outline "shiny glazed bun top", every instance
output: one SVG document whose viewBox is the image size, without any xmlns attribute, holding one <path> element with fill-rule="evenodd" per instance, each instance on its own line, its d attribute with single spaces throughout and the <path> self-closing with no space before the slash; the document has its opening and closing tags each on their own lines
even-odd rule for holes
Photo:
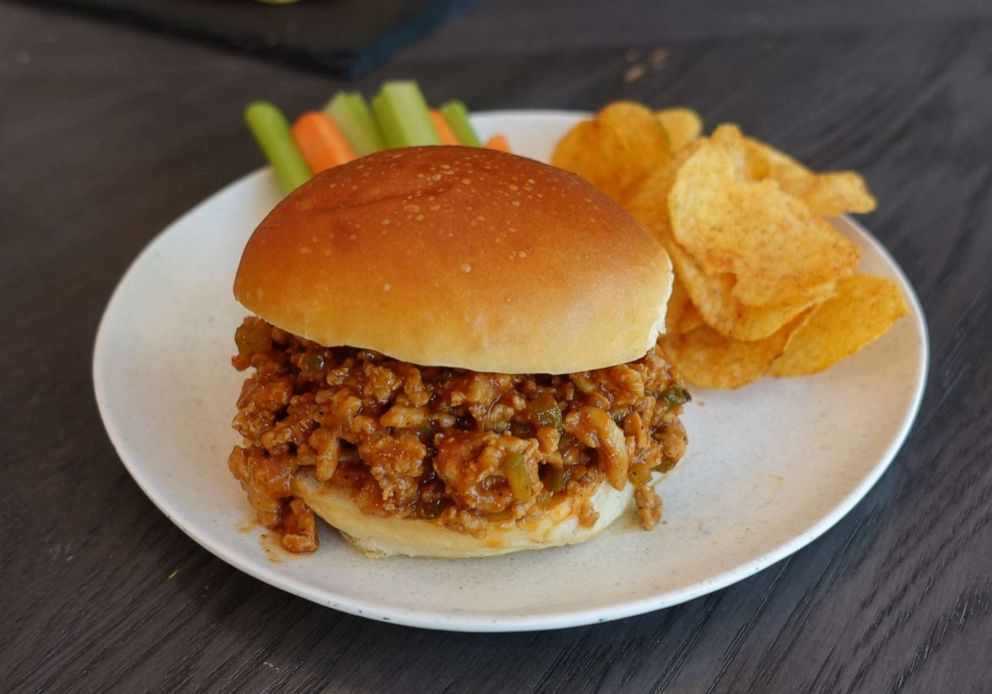
<svg viewBox="0 0 992 694">
<path fill-rule="evenodd" d="M 564 373 L 594 369 L 636 360 L 652 347 L 662 326 L 672 280 L 671 264 L 662 246 L 618 205 L 575 175 L 526 158 L 480 148 L 437 146 L 384 151 L 320 173 L 283 200 L 256 229 L 244 250 L 233 293 L 244 306 L 277 327 L 326 346 L 348 346 L 374 350 L 410 363 L 506 373 Z"/>
</svg>

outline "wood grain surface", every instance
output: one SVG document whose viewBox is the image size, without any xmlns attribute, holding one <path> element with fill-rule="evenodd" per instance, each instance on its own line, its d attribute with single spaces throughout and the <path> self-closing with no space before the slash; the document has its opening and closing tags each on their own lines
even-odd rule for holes
<svg viewBox="0 0 992 694">
<path fill-rule="evenodd" d="M 692 105 L 712 124 L 728 118 L 817 166 L 862 169 L 883 204 L 864 221 L 892 252 L 920 293 L 929 321 L 933 357 L 924 408 L 905 447 L 875 489 L 840 523 L 812 545 L 744 582 L 675 608 L 600 626 L 531 634 L 473 635 L 432 632 L 367 621 L 310 604 L 243 575 L 198 547 L 156 510 L 125 472 L 100 425 L 89 376 L 93 339 L 101 311 L 127 264 L 154 234 L 205 196 L 261 163 L 239 120 L 244 102 L 263 95 L 294 113 L 322 101 L 341 85 L 323 76 L 75 15 L 0 3 L 0 393 L 0 615 L 0 691 L 222 691 L 471 692 L 519 691 L 826 692 L 992 692 L 992 129 L 992 5 L 985 0 L 842 0 L 838 2 L 513 2 L 486 3 L 447 25 L 359 84 L 367 90 L 386 77 L 416 77 L 434 103 L 457 95 L 476 109 L 507 107 L 591 108 L 616 98 Z"/>
</svg>

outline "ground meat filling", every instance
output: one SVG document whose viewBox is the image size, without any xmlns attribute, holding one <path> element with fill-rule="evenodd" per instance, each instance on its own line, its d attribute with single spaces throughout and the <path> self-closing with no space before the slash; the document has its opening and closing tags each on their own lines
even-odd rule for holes
<svg viewBox="0 0 992 694">
<path fill-rule="evenodd" d="M 229 468 L 242 485 L 261 523 L 280 532 L 284 548 L 294 552 L 311 552 L 318 546 L 314 513 L 292 493 L 293 476 L 306 469 L 323 482 L 344 487 L 363 512 L 383 516 L 431 519 L 457 531 L 482 537 L 490 521 L 532 520 L 567 498 L 578 504 L 580 523 L 591 526 L 599 516 L 587 501 L 602 480 L 618 489 L 632 482 L 642 526 L 650 530 L 660 519 L 661 503 L 651 485 L 651 471 L 669 471 L 682 456 L 688 439 L 678 417 L 689 396 L 658 348 L 633 363 L 562 376 L 494 374 L 400 363 L 373 351 L 346 348 L 325 348 L 249 316 L 236 331 L 238 354 L 231 361 L 238 370 L 255 369 L 243 385 L 233 426 L 245 439 L 229 456 Z"/>
</svg>

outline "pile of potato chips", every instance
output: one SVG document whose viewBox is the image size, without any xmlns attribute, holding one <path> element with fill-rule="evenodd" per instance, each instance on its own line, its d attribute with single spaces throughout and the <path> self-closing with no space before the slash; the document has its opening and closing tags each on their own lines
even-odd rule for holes
<svg viewBox="0 0 992 694">
<path fill-rule="evenodd" d="M 705 138 L 701 118 L 690 109 L 671 109 L 655 112 L 637 103 L 615 102 L 572 129 L 557 145 L 551 163 L 579 174 L 623 205 L 662 242 L 672 259 L 676 278 L 667 316 L 666 351 L 686 379 L 702 387 L 734 389 L 770 373 L 778 377 L 813 374 L 850 355 L 884 334 L 908 310 L 898 286 L 889 279 L 855 273 L 860 250 L 836 231 L 826 218 L 874 210 L 875 202 L 861 177 L 853 172 L 814 173 L 789 156 L 745 135 L 734 124 L 721 125 Z"/>
</svg>

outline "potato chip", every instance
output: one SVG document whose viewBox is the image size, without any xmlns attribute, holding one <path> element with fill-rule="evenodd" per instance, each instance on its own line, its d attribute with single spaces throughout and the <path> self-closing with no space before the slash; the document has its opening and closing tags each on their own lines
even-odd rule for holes
<svg viewBox="0 0 992 694">
<path fill-rule="evenodd" d="M 876 201 L 869 191 L 862 177 L 853 171 L 815 173 L 790 156 L 760 141 L 744 136 L 735 124 L 722 124 L 714 131 L 711 140 L 731 156 L 735 163 L 735 169 L 739 176 L 753 182 L 769 179 L 776 181 L 784 192 L 805 202 L 815 217 L 830 217 L 848 213 L 863 213 L 872 211 L 876 206 Z"/>
<path fill-rule="evenodd" d="M 671 222 L 668 206 L 668 197 L 680 167 L 692 154 L 699 145 L 692 143 L 678 152 L 671 155 L 633 190 L 625 206 L 627 210 L 640 224 L 653 233 L 661 240 L 670 233 Z"/>
<path fill-rule="evenodd" d="M 769 337 L 755 341 L 735 341 L 704 325 L 682 335 L 666 335 L 663 339 L 664 350 L 684 378 L 695 385 L 706 388 L 727 389 L 739 388 L 760 378 L 785 348 L 790 336 L 806 317 L 801 315 Z"/>
<path fill-rule="evenodd" d="M 656 112 L 656 116 L 662 125 L 668 137 L 669 144 L 671 151 L 677 151 L 700 137 L 703 127 L 703 123 L 699 114 L 689 108 L 669 108 Z"/>
<path fill-rule="evenodd" d="M 680 281 L 675 277 L 673 281 L 672 290 L 668 300 L 666 315 L 666 333 L 677 333 L 682 332 L 680 328 L 683 317 L 686 311 L 692 307 L 689 297 Z"/>
<path fill-rule="evenodd" d="M 691 309 L 685 307 L 680 300 L 673 316 L 670 302 L 668 326 L 672 332 L 687 332 L 701 321 L 713 327 L 722 334 L 740 340 L 757 340 L 770 336 L 810 306 L 831 296 L 833 292 L 833 282 L 828 282 L 812 291 L 801 301 L 762 307 L 753 307 L 742 304 L 732 293 L 735 281 L 733 276 L 728 274 L 706 275 L 684 249 L 676 243 L 672 235 L 667 204 L 668 195 L 680 165 L 699 145 L 695 144 L 688 149 L 675 154 L 670 162 L 646 179 L 628 205 L 628 210 L 644 227 L 653 232 L 666 248 L 672 260 L 680 291 L 684 291 L 691 301 Z"/>
<path fill-rule="evenodd" d="M 690 301 L 685 307 L 681 314 L 678 325 L 678 333 L 687 333 L 700 327 L 707 326 L 698 310 Z"/>
<path fill-rule="evenodd" d="M 823 219 L 844 213 L 870 211 L 876 204 L 860 175 L 847 171 L 816 174 L 788 155 L 744 135 L 735 124 L 720 125 L 709 139 L 702 137 L 702 120 L 690 109 L 665 109 L 654 114 L 637 104 L 617 102 L 571 130 L 556 147 L 553 164 L 577 172 L 620 203 L 666 247 L 676 274 L 661 342 L 688 381 L 708 388 L 737 389 L 770 371 L 781 376 L 814 373 L 851 354 L 884 333 L 907 309 L 897 286 L 886 279 L 853 274 L 860 251 Z"/>
<path fill-rule="evenodd" d="M 579 174 L 599 190 L 622 204 L 626 202 L 644 179 L 669 159 L 670 150 L 666 133 L 652 111 L 641 105 L 628 102 L 614 102 L 603 109 L 591 120 L 583 121 L 569 131 L 557 145 L 552 157 L 552 164 Z"/>
<path fill-rule="evenodd" d="M 832 282 L 820 285 L 801 301 L 767 306 L 748 306 L 740 302 L 733 294 L 735 280 L 731 274 L 706 275 L 689 255 L 669 236 L 667 241 L 662 241 L 672 260 L 675 270 L 692 302 L 704 322 L 728 337 L 746 341 L 763 339 L 773 334 L 791 320 L 815 304 L 830 297 L 834 291 Z"/>
<path fill-rule="evenodd" d="M 735 173 L 735 160 L 717 144 L 706 142 L 679 168 L 669 196 L 669 212 L 674 239 L 689 253 L 704 272 L 710 274 L 730 273 L 737 279 L 730 291 L 741 303 L 752 306 L 805 303 L 836 278 L 852 272 L 858 260 L 859 250 L 834 230 L 826 221 L 813 216 L 805 204 L 782 191 L 774 180 L 763 180 L 755 183 L 740 180 Z"/>
<path fill-rule="evenodd" d="M 796 188 L 796 192 L 810 208 L 815 215 L 826 217 L 833 217 L 849 213 L 867 213 L 875 209 L 876 201 L 869 191 L 862 177 L 857 173 L 850 171 L 818 173 L 804 189 Z"/>
<path fill-rule="evenodd" d="M 669 298 L 666 315 L 666 333 L 671 334 L 685 333 L 705 324 L 697 309 L 692 303 L 683 285 L 676 277 L 673 283 L 672 292 Z"/>
<path fill-rule="evenodd" d="M 771 373 L 777 376 L 798 376 L 816 373 L 851 355 L 882 336 L 894 322 L 908 313 L 905 300 L 897 284 L 889 279 L 868 275 L 855 275 L 838 281 L 836 295 L 815 308 L 804 325 L 797 329 L 782 355 L 772 364 Z"/>
<path fill-rule="evenodd" d="M 663 167 L 657 171 L 641 186 L 628 206 L 628 210 L 644 227 L 653 232 L 667 249 L 672 245 L 667 208 L 667 195 L 675 176 L 679 163 L 676 156 L 668 167 Z M 679 279 L 682 273 L 676 272 L 666 314 L 666 328 L 669 333 L 683 333 L 705 324 L 704 320 L 692 302 L 683 284 Z"/>
</svg>

